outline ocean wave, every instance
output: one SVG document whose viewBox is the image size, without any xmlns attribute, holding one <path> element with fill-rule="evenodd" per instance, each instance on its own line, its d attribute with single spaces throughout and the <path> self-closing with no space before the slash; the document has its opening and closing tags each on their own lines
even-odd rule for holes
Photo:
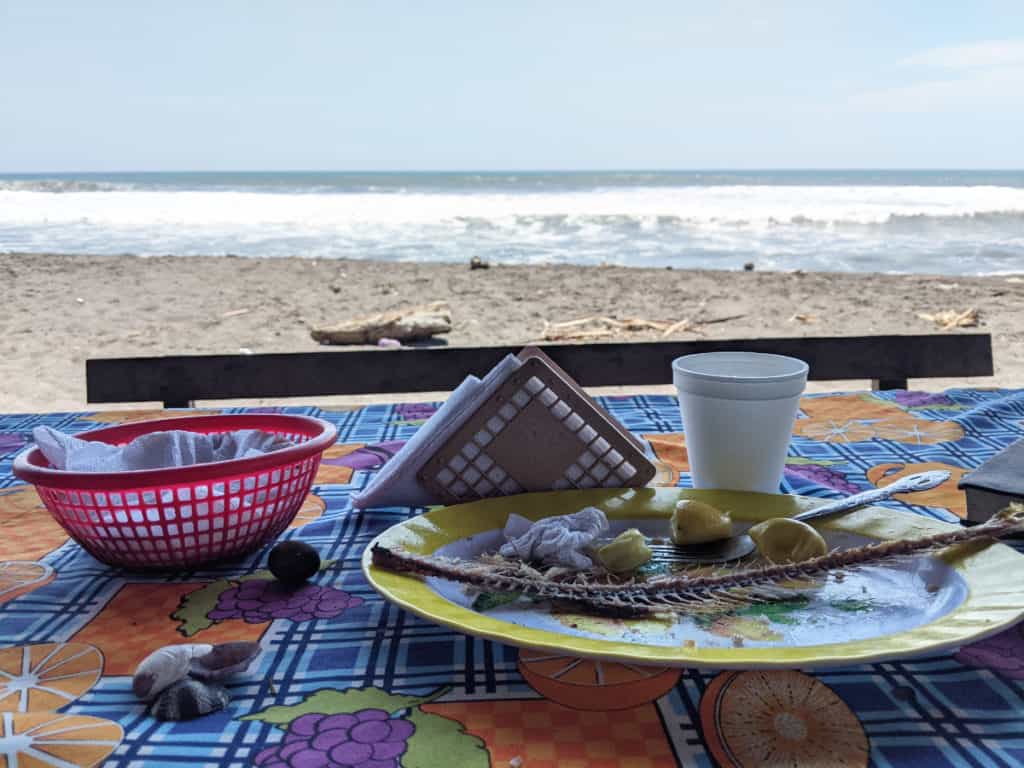
<svg viewBox="0 0 1024 768">
<path fill-rule="evenodd" d="M 655 266 L 734 267 L 751 260 L 767 268 L 956 272 L 993 272 L 1020 269 L 1024 262 L 1024 188 L 991 186 L 768 186 L 587 188 L 563 192 L 394 192 L 263 192 L 213 189 L 173 191 L 116 187 L 99 190 L 56 185 L 46 189 L 0 186 L 0 251 L 211 255 L 225 253 L 258 256 L 306 255 L 333 258 L 457 261 L 476 255 L 498 262 L 616 263 Z"/>
<path fill-rule="evenodd" d="M 6 179 L 0 178 L 0 191 L 47 193 L 61 194 L 68 193 L 119 191 L 130 190 L 136 188 L 133 184 L 75 179 L 41 179 L 37 178 L 27 179 L 10 178 Z"/>
</svg>

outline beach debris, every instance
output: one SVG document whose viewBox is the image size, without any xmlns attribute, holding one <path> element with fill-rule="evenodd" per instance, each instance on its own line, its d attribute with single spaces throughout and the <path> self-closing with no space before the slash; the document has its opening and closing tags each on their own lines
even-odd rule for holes
<svg viewBox="0 0 1024 768">
<path fill-rule="evenodd" d="M 85 299 L 81 297 L 76 297 L 75 301 L 79 304 L 83 304 L 85 303 Z"/>
<path fill-rule="evenodd" d="M 224 709 L 230 700 L 226 689 L 219 685 L 189 678 L 185 678 L 166 689 L 151 703 L 150 713 L 160 721 L 176 721 L 191 720 Z"/>
<path fill-rule="evenodd" d="M 963 311 L 951 310 L 945 310 L 934 313 L 918 313 L 917 317 L 927 321 L 933 322 L 943 330 L 950 330 L 961 327 L 974 327 L 979 324 L 980 314 L 976 308 L 969 308 Z"/>
<path fill-rule="evenodd" d="M 315 327 L 311 331 L 312 338 L 323 344 L 377 344 L 381 339 L 386 338 L 402 341 L 426 339 L 438 334 L 450 333 L 452 326 L 452 312 L 447 302 L 439 301 L 400 310 L 379 313 L 343 322 L 332 326 Z"/>
<path fill-rule="evenodd" d="M 755 266 L 754 262 L 746 262 L 743 266 L 743 271 L 750 272 L 755 270 Z"/>
<path fill-rule="evenodd" d="M 274 546 L 269 554 L 268 565 L 271 574 L 286 586 L 297 587 L 303 584 L 319 571 L 321 563 L 319 555 L 315 549 L 307 543 L 296 540 L 282 541 Z"/>
<path fill-rule="evenodd" d="M 249 313 L 252 310 L 248 308 L 241 308 L 239 309 L 231 310 L 221 314 L 221 318 L 227 318 L 239 316 Z"/>
<path fill-rule="evenodd" d="M 132 689 L 135 696 L 144 701 L 148 701 L 173 684 L 183 679 L 188 675 L 193 657 L 209 654 L 215 646 L 207 644 L 179 644 L 161 647 L 145 658 L 138 666 L 132 680 Z"/>
<path fill-rule="evenodd" d="M 663 338 L 670 336 L 676 333 L 686 332 L 701 333 L 699 329 L 694 326 L 693 321 L 688 318 L 674 323 L 664 330 L 661 334 Z"/>
<path fill-rule="evenodd" d="M 401 342 L 396 339 L 390 338 L 383 338 L 377 341 L 377 346 L 383 348 L 399 348 L 402 346 Z"/>
<path fill-rule="evenodd" d="M 798 322 L 806 324 L 814 323 L 818 320 L 817 316 L 803 313 L 796 313 L 789 320 L 789 322 Z"/>
<path fill-rule="evenodd" d="M 215 645 L 211 651 L 205 655 L 193 656 L 189 668 L 190 676 L 207 681 L 221 680 L 246 671 L 251 663 L 261 652 L 260 644 L 249 641 L 236 641 Z"/>
<path fill-rule="evenodd" d="M 254 354 L 252 349 L 247 347 L 240 347 L 237 354 L 244 355 L 250 355 Z"/>
<path fill-rule="evenodd" d="M 477 256 L 473 256 L 470 260 L 470 270 L 486 269 L 490 269 L 490 263 Z"/>
<path fill-rule="evenodd" d="M 703 335 L 702 326 L 719 323 L 741 318 L 745 314 L 736 314 L 727 316 L 708 318 L 688 318 L 677 321 L 656 321 L 639 318 L 626 318 L 619 320 L 615 318 L 600 316 L 593 316 L 569 321 L 553 323 L 545 320 L 542 332 L 542 341 L 573 341 L 609 338 L 639 332 L 658 332 L 663 338 L 678 333 L 691 333 Z"/>
</svg>

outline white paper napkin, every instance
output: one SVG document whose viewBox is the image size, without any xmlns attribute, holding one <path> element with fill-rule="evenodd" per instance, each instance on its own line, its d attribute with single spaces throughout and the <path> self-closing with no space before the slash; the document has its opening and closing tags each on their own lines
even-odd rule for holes
<svg viewBox="0 0 1024 768">
<path fill-rule="evenodd" d="M 291 442 L 275 434 L 256 430 L 244 430 L 215 434 L 203 434 L 180 430 L 156 432 L 143 435 L 123 446 L 83 440 L 57 431 L 46 425 L 33 429 L 34 440 L 51 465 L 58 469 L 83 472 L 111 472 L 156 469 L 206 463 L 257 456 L 291 446 Z"/>
<path fill-rule="evenodd" d="M 499 551 L 504 557 L 515 557 L 525 561 L 535 561 L 554 566 L 560 565 L 582 570 L 593 567 L 593 562 L 586 549 L 610 526 L 604 512 L 594 507 L 587 507 L 573 514 L 545 518 L 535 522 L 514 513 L 510 514 L 503 532 L 506 542 Z"/>
<path fill-rule="evenodd" d="M 514 355 L 508 355 L 481 380 L 473 376 L 467 377 L 456 389 L 442 406 L 383 467 L 366 488 L 352 498 L 353 507 L 359 509 L 373 507 L 398 506 L 426 506 L 441 502 L 429 494 L 418 482 L 416 475 L 425 463 L 436 451 L 514 371 L 521 367 L 522 361 Z"/>
</svg>

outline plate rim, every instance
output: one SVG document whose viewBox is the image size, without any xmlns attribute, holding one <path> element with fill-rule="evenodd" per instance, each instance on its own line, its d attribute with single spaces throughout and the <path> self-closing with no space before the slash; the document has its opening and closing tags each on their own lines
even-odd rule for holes
<svg viewBox="0 0 1024 768">
<path fill-rule="evenodd" d="M 744 507 L 736 519 L 751 521 L 798 513 L 831 500 L 797 495 L 671 488 L 577 490 L 524 494 L 431 508 L 426 513 L 403 520 L 374 537 L 364 551 L 360 562 L 367 582 L 385 599 L 423 619 L 464 634 L 522 648 L 609 661 L 707 669 L 745 669 L 838 667 L 929 655 L 970 644 L 1008 628 L 1024 618 L 1024 556 L 1002 543 L 969 549 L 958 557 L 938 556 L 961 576 L 967 587 L 967 599 L 944 616 L 911 629 L 889 635 L 850 642 L 790 647 L 702 646 L 660 646 L 575 636 L 518 625 L 459 606 L 440 596 L 417 577 L 387 571 L 372 565 L 372 547 L 385 540 L 420 553 L 430 553 L 445 544 L 496 528 L 492 521 L 482 526 L 483 516 L 472 516 L 473 508 L 488 505 L 490 517 L 513 511 L 535 519 L 567 511 L 543 512 L 552 505 L 568 507 L 566 500 L 573 497 L 579 506 L 606 506 L 610 519 L 667 517 L 677 499 L 695 498 L 727 509 L 739 501 Z M 873 505 L 820 523 L 821 528 L 879 539 L 944 532 L 956 526 L 907 511 Z M 753 501 L 761 512 L 745 508 Z"/>
</svg>

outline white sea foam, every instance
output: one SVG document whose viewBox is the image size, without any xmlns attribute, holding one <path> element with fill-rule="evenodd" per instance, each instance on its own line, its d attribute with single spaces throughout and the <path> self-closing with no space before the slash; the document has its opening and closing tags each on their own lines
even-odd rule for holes
<svg viewBox="0 0 1024 768">
<path fill-rule="evenodd" d="M 505 262 L 611 263 L 733 268 L 750 259 L 767 268 L 839 269 L 981 273 L 1024 270 L 1024 189 L 1010 186 L 780 185 L 662 186 L 615 186 L 540 192 L 491 190 L 285 193 L 219 189 L 150 189 L 100 182 L 22 183 L 0 183 L 0 251 L 209 255 L 222 254 L 437 260 L 464 260 L 474 255 Z"/>
</svg>

